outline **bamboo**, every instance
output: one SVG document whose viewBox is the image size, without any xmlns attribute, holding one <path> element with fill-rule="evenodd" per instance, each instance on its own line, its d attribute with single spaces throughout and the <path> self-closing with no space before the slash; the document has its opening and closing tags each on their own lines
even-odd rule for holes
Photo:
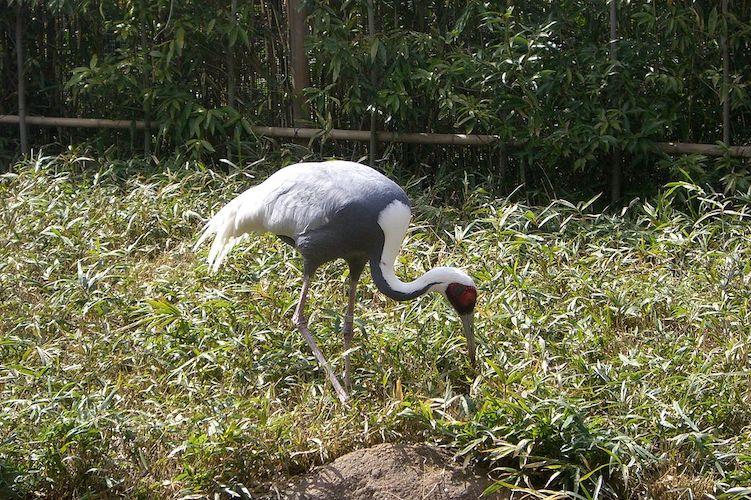
<svg viewBox="0 0 751 500">
<path fill-rule="evenodd" d="M 500 143 L 501 139 L 496 135 L 478 135 L 427 133 L 405 133 L 378 131 L 376 136 L 380 142 L 480 146 L 485 146 Z M 334 140 L 349 140 L 366 142 L 370 140 L 370 131 L 340 129 L 292 128 L 261 126 L 251 126 L 252 131 L 259 136 L 295 138 L 312 138 L 321 136 Z M 127 129 L 132 126 L 140 131 L 146 127 L 144 121 L 32 116 L 27 116 L 26 121 L 28 125 L 59 127 L 88 128 L 108 128 Z M 659 142 L 654 145 L 655 149 L 667 154 L 699 154 L 709 156 L 725 156 L 751 158 L 751 146 L 732 146 L 726 147 L 710 144 L 671 142 Z M 18 125 L 19 115 L 0 115 L 0 125 Z M 514 141 L 503 143 L 505 149 L 518 149 L 524 146 L 523 142 Z"/>
<path fill-rule="evenodd" d="M 622 189 L 622 155 L 620 149 L 616 147 L 613 151 L 613 155 L 611 163 L 610 182 L 610 194 L 611 204 L 620 200 Z M 610 37 L 609 48 L 611 64 L 617 65 L 617 11 L 616 0 L 610 0 Z M 613 95 L 614 102 L 618 102 L 617 101 Z"/>
<path fill-rule="evenodd" d="M 375 103 L 371 103 L 372 108 L 370 118 L 369 162 L 371 166 L 375 166 L 378 155 L 377 119 L 377 112 L 375 108 Z M 376 35 L 375 20 L 375 10 L 373 0 L 367 0 L 368 30 L 371 40 L 374 40 Z M 372 86 L 375 88 L 377 82 L 376 63 L 374 59 L 371 63 L 372 64 L 370 77 Z"/>
<path fill-rule="evenodd" d="M 508 166 L 508 155 L 505 144 L 501 143 L 499 148 L 498 155 L 498 171 L 499 179 L 502 184 L 505 179 Z"/>
<path fill-rule="evenodd" d="M 443 134 L 435 133 L 402 133 L 377 131 L 377 139 L 381 142 L 394 142 L 424 144 L 470 145 L 477 146 L 493 144 L 499 142 L 500 138 L 494 135 Z M 292 138 L 308 138 L 323 137 L 336 140 L 350 140 L 368 142 L 370 138 L 370 131 L 362 130 L 333 129 L 329 130 L 314 128 L 294 128 L 263 126 L 251 126 L 253 133 L 262 136 Z M 81 128 L 118 128 L 123 129 L 130 128 L 133 124 L 138 131 L 146 128 L 146 121 L 117 120 L 101 119 L 27 116 L 27 124 L 42 126 L 55 126 Z M 19 119 L 18 115 L 0 115 L 0 124 L 17 124 Z M 520 145 L 516 143 L 509 143 L 507 147 L 514 147 Z"/>
<path fill-rule="evenodd" d="M 236 81 L 235 58 L 235 51 L 234 46 L 230 43 L 230 39 L 228 36 L 227 45 L 227 58 L 226 62 L 227 66 L 227 106 L 234 109 L 236 104 Z M 231 0 L 231 24 L 233 28 L 236 26 L 237 18 L 237 0 Z M 232 152 L 231 141 L 228 141 L 226 148 L 226 156 L 229 161 L 232 161 Z"/>
<path fill-rule="evenodd" d="M 140 38 L 141 44 L 141 49 L 143 53 L 142 84 L 143 102 L 143 108 L 145 120 L 144 133 L 144 155 L 149 156 L 151 152 L 151 135 L 150 122 L 151 108 L 149 100 L 150 80 L 151 65 L 150 64 L 150 49 L 147 38 L 146 4 L 145 0 L 141 4 L 141 34 Z"/>
<path fill-rule="evenodd" d="M 723 143 L 729 144 L 731 140 L 730 127 L 730 99 L 729 92 L 730 88 L 729 81 L 729 60 L 728 37 L 728 29 L 727 25 L 728 17 L 728 0 L 722 0 L 722 33 L 720 39 L 722 62 L 722 87 L 721 91 L 722 105 L 722 115 L 723 127 L 722 131 L 723 137 Z"/>
<path fill-rule="evenodd" d="M 110 128 L 123 129 L 130 128 L 133 123 L 136 129 L 141 130 L 145 129 L 145 121 L 139 121 L 80 118 L 54 117 L 36 116 L 26 116 L 26 123 L 30 125 L 58 127 L 83 128 Z M 19 124 L 19 115 L 0 115 L 0 124 Z"/>
<path fill-rule="evenodd" d="M 751 158 L 751 146 L 728 146 L 727 148 L 717 145 L 693 143 L 667 142 L 661 142 L 656 144 L 656 148 L 660 151 L 667 154 L 698 154 L 708 156 L 725 156 Z"/>
<path fill-rule="evenodd" d="M 18 2 L 17 9 L 15 32 L 17 72 L 18 113 L 18 120 L 20 140 L 21 154 L 25 155 L 29 153 L 27 131 L 26 98 L 24 66 L 23 43 L 23 6 L 22 2 Z"/>
<path fill-rule="evenodd" d="M 499 142 L 499 137 L 492 135 L 440 134 L 432 133 L 400 133 L 379 131 L 375 134 L 379 142 L 393 142 L 423 144 L 483 145 Z M 296 138 L 305 138 L 324 137 L 328 139 L 341 140 L 370 141 L 371 131 L 357 130 L 335 129 L 328 130 L 309 128 L 292 128 L 252 126 L 253 132 L 262 136 Z"/>
<path fill-rule="evenodd" d="M 303 95 L 303 89 L 310 86 L 310 80 L 307 55 L 305 50 L 306 22 L 306 14 L 303 2 L 299 0 L 288 0 L 288 19 L 290 38 L 290 49 L 292 73 L 293 107 L 293 119 L 295 126 L 299 126 L 310 118 Z"/>
<path fill-rule="evenodd" d="M 231 109 L 235 107 L 236 86 L 235 63 L 234 47 L 229 43 L 229 39 L 228 37 L 227 48 L 227 77 L 228 81 L 227 96 L 228 105 Z M 231 0 L 231 23 L 233 27 L 236 25 L 237 17 L 237 0 Z"/>
</svg>

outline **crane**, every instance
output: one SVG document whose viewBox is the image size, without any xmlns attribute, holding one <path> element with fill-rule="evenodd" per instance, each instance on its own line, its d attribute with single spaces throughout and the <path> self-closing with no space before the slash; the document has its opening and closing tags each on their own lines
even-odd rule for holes
<svg viewBox="0 0 751 500">
<path fill-rule="evenodd" d="M 250 233 L 271 232 L 300 252 L 303 262 L 303 284 L 293 321 L 327 375 L 339 399 L 345 404 L 351 387 L 349 351 L 351 347 L 357 283 L 368 261 L 373 280 L 383 294 L 398 301 L 410 300 L 429 292 L 441 293 L 459 314 L 462 322 L 470 362 L 474 367 L 476 350 L 473 329 L 473 312 L 477 298 L 477 289 L 471 277 L 461 270 L 451 267 L 435 267 L 411 282 L 402 282 L 395 273 L 394 264 L 411 219 L 411 203 L 403 189 L 387 177 L 366 165 L 348 161 L 335 161 L 297 163 L 278 170 L 263 182 L 250 188 L 225 205 L 204 225 L 194 249 L 210 237 L 214 237 L 207 258 L 210 269 L 215 272 L 241 236 Z M 348 302 L 343 324 L 344 368 L 345 390 L 317 345 L 309 330 L 305 307 L 311 281 L 317 268 L 323 264 L 340 258 L 345 260 L 349 268 Z"/>
</svg>

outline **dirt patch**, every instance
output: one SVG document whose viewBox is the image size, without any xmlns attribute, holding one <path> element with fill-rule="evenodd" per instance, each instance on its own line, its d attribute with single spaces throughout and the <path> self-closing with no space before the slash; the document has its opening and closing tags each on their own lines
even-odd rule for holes
<svg viewBox="0 0 751 500">
<path fill-rule="evenodd" d="M 713 489 L 713 479 L 709 476 L 695 476 L 688 473 L 679 473 L 673 465 L 658 479 L 651 484 L 649 489 L 654 498 L 662 500 L 680 500 L 686 498 L 695 498 L 699 499 L 708 498 L 712 498 Z"/>
<path fill-rule="evenodd" d="M 425 445 L 381 444 L 370 448 L 356 451 L 340 457 L 330 464 L 320 467 L 302 478 L 286 494 L 287 499 L 312 500 L 335 499 L 368 500 L 390 499 L 476 500 L 492 482 L 488 478 L 459 467 L 447 452 Z M 483 498 L 501 499 L 509 496 L 495 494 Z"/>
</svg>

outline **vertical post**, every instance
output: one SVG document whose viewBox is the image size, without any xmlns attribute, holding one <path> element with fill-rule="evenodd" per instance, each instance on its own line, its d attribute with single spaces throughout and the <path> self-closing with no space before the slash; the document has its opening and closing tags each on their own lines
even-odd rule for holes
<svg viewBox="0 0 751 500">
<path fill-rule="evenodd" d="M 730 89 L 729 78 L 729 71 L 728 26 L 727 27 L 728 13 L 728 0 L 722 0 L 722 29 L 720 42 L 722 61 L 722 83 L 721 96 L 723 108 L 722 112 L 723 130 L 722 128 L 723 139 L 723 143 L 730 144 L 731 139 L 730 122 L 730 98 L 729 93 Z"/>
<path fill-rule="evenodd" d="M 613 151 L 613 155 L 611 163 L 610 182 L 610 195 L 611 203 L 615 203 L 620 200 L 622 188 L 622 157 L 620 148 L 616 146 Z M 616 0 L 610 0 L 610 39 L 609 44 L 610 60 L 614 66 L 617 62 L 617 17 Z M 617 97 L 613 93 L 612 98 L 614 103 L 618 102 Z"/>
<path fill-rule="evenodd" d="M 231 108 L 235 109 L 236 95 L 236 79 L 234 46 L 230 41 L 232 37 L 228 37 L 227 44 L 227 105 Z M 237 0 L 231 0 L 231 6 L 230 21 L 233 30 L 236 26 L 237 18 Z M 228 140 L 226 146 L 226 156 L 229 161 L 232 161 L 232 149 L 231 147 L 232 141 Z"/>
<path fill-rule="evenodd" d="M 499 145 L 499 162 L 498 167 L 499 171 L 498 173 L 499 177 L 499 181 L 503 186 L 503 181 L 506 175 L 506 172 L 508 168 L 508 156 L 505 142 L 501 142 Z"/>
<path fill-rule="evenodd" d="M 371 167 L 375 167 L 376 161 L 378 154 L 377 125 L 377 111 L 375 108 L 375 102 L 371 103 L 372 108 L 370 118 L 370 130 L 369 153 L 369 163 Z M 368 22 L 368 31 L 372 41 L 374 41 L 376 36 L 375 19 L 375 12 L 373 0 L 367 0 Z M 370 77 L 372 86 L 375 89 L 377 83 L 376 64 L 375 60 L 370 63 L 372 64 Z"/>
<path fill-rule="evenodd" d="M 415 7 L 415 11 L 416 31 L 421 32 L 425 32 L 426 28 L 427 6 L 425 1 L 418 0 L 414 2 Z"/>
<path fill-rule="evenodd" d="M 227 53 L 227 67 L 228 79 L 227 98 L 229 107 L 234 108 L 235 106 L 236 87 L 235 60 L 234 48 L 230 43 L 228 38 Z M 234 29 L 237 19 L 237 0 L 231 0 L 231 24 Z"/>
<path fill-rule="evenodd" d="M 288 11 L 290 35 L 290 45 L 292 73 L 293 108 L 293 115 L 295 126 L 305 126 L 304 122 L 309 119 L 309 115 L 302 92 L 303 89 L 310 86 L 310 79 L 308 69 L 308 60 L 305 49 L 306 25 L 306 13 L 303 8 L 301 0 L 288 0 Z"/>
<path fill-rule="evenodd" d="M 151 108 L 148 95 L 150 88 L 150 75 L 151 67 L 150 62 L 149 45 L 147 39 L 147 23 L 146 18 L 147 0 L 144 0 L 139 3 L 141 10 L 140 16 L 141 20 L 141 35 L 140 33 L 141 48 L 143 55 L 142 80 L 143 94 L 143 106 L 145 126 L 144 133 L 144 155 L 148 157 L 151 152 L 151 127 L 150 129 Z"/>
<path fill-rule="evenodd" d="M 19 119 L 19 130 L 21 151 L 21 155 L 27 155 L 29 151 L 28 144 L 26 118 L 25 80 L 24 67 L 23 42 L 23 3 L 18 1 L 15 31 L 17 74 L 18 109 Z"/>
<path fill-rule="evenodd" d="M 62 55 L 63 47 L 63 38 L 61 34 L 60 23 L 58 15 L 54 15 L 51 22 L 53 27 L 52 48 L 52 66 L 53 70 L 52 75 L 55 86 L 53 101 L 53 106 L 57 116 L 65 116 L 63 109 L 63 90 L 64 86 L 62 80 L 61 61 L 65 59 Z M 62 144 L 63 138 L 62 127 L 56 127 L 57 135 L 57 141 Z"/>
</svg>

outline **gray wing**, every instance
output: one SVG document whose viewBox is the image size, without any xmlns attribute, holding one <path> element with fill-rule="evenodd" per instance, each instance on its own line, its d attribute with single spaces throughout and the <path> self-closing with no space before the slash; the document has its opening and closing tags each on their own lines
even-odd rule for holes
<svg viewBox="0 0 751 500">
<path fill-rule="evenodd" d="M 338 213 L 353 203 L 362 203 L 385 182 L 394 184 L 381 174 L 371 168 L 352 162 L 333 161 L 318 163 L 301 163 L 282 169 L 258 187 L 265 189 L 262 215 L 264 230 L 295 239 L 300 235 L 307 233 L 327 224 Z"/>
<path fill-rule="evenodd" d="M 299 163 L 279 170 L 262 183 L 249 189 L 231 201 L 208 221 L 195 247 L 213 235 L 214 239 L 207 260 L 215 271 L 241 236 L 251 232 L 270 232 L 297 241 L 298 237 L 325 225 L 338 213 L 356 202 L 361 218 L 372 219 L 383 207 L 383 201 L 393 196 L 402 197 L 409 202 L 400 187 L 378 172 L 364 165 L 345 161 L 332 161 L 317 163 Z"/>
</svg>

